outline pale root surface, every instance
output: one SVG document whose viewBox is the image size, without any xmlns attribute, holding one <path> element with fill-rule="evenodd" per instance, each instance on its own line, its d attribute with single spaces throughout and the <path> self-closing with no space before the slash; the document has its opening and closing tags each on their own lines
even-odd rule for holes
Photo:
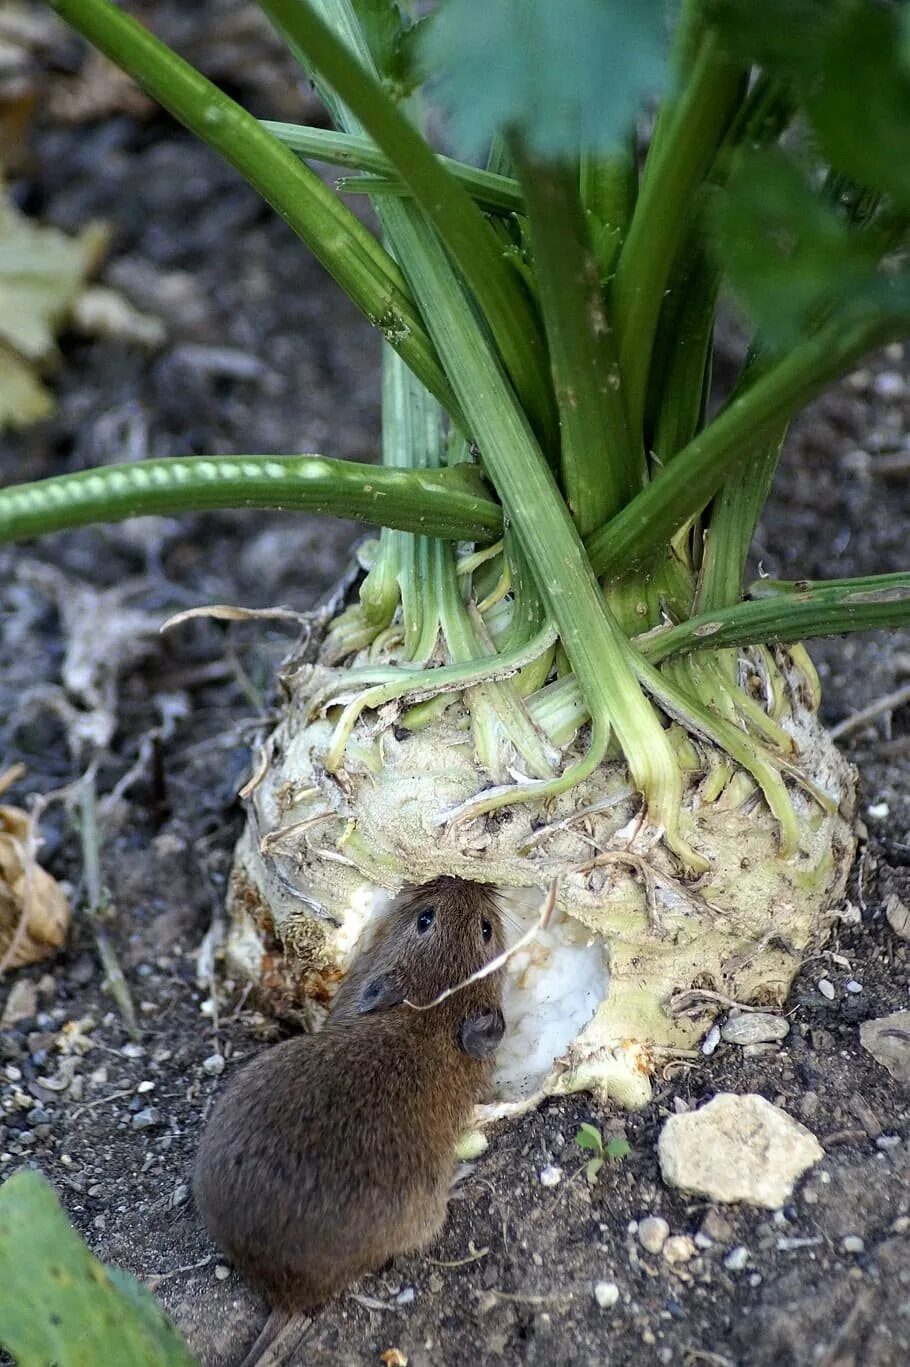
<svg viewBox="0 0 910 1367">
<path fill-rule="evenodd" d="M 287 711 L 268 742 L 268 766 L 250 798 L 248 826 L 237 848 L 232 884 L 229 953 L 236 967 L 270 992 L 296 1004 L 308 1023 L 317 1027 L 366 923 L 403 884 L 448 874 L 495 884 L 502 891 L 510 943 L 530 924 L 553 877 L 560 878 L 558 912 L 550 928 L 511 962 L 505 1007 L 508 1027 L 488 1116 L 531 1105 L 542 1096 L 591 1087 L 630 1107 L 645 1103 L 650 1093 L 649 1073 L 663 1054 L 695 1046 L 721 1004 L 731 1001 L 780 1007 L 803 955 L 827 936 L 831 912 L 842 896 L 853 853 L 854 774 L 818 722 L 796 666 L 788 668 L 789 711 L 781 722 L 796 740 L 798 768 L 829 796 L 837 810 L 828 812 L 797 783 L 787 783 L 799 826 L 799 848 L 790 860 L 779 855 L 777 825 L 759 791 L 740 783 L 712 803 L 702 800 L 701 783 L 716 751 L 702 746 L 703 768 L 691 776 L 681 815 L 682 834 L 711 864 L 707 875 L 687 881 L 657 830 L 642 822 L 624 765 L 607 761 L 591 778 L 557 800 L 516 805 L 463 824 L 447 824 L 444 815 L 490 784 L 475 765 L 468 713 L 457 700 L 434 725 L 416 734 L 395 732 L 393 709 L 357 722 L 338 774 L 326 774 L 324 761 L 335 718 L 318 715 L 312 704 L 343 672 L 306 664 L 293 674 Z"/>
</svg>

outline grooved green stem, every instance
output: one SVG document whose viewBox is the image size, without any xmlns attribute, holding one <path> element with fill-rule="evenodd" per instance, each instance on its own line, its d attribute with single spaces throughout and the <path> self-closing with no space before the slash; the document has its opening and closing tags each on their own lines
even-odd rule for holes
<svg viewBox="0 0 910 1367">
<path fill-rule="evenodd" d="M 388 180 L 385 190 L 394 182 L 410 193 L 396 174 L 392 163 L 370 137 L 302 125 L 262 120 L 262 126 L 286 146 L 301 155 L 331 164 L 371 173 Z M 449 173 L 462 184 L 471 197 L 486 207 L 508 212 L 524 212 L 524 203 L 519 183 L 512 178 L 496 174 L 444 156 L 438 156 L 439 160 Z M 363 187 L 367 192 L 372 182 L 368 177 Z"/>
<path fill-rule="evenodd" d="M 744 74 L 740 66 L 730 63 L 714 33 L 704 33 L 688 79 L 676 101 L 662 111 L 641 180 L 637 202 L 619 259 L 612 291 L 630 433 L 634 441 L 641 436 L 653 341 L 670 274 L 678 249 L 689 226 L 689 212 L 693 195 L 708 170 L 728 124 L 743 96 Z"/>
<path fill-rule="evenodd" d="M 560 421 L 560 455 L 563 490 L 578 530 L 583 536 L 619 511 L 644 483 L 646 474 L 642 449 L 636 446 L 635 457 L 629 440 L 616 344 L 604 306 L 597 264 L 590 243 L 575 170 L 534 159 L 516 142 L 513 152 L 528 207 L 535 269 L 548 342 Z"/>
<path fill-rule="evenodd" d="M 749 587 L 751 594 L 761 596 L 710 612 L 701 613 L 673 627 L 658 628 L 635 640 L 636 647 L 654 664 L 670 656 L 690 651 L 766 643 L 793 643 L 815 636 L 834 635 L 855 631 L 904 626 L 910 623 L 910 573 L 895 573 L 850 580 L 813 581 L 786 583 L 761 579 Z"/>
<path fill-rule="evenodd" d="M 718 416 L 679 453 L 612 521 L 586 538 L 585 544 L 595 574 L 611 576 L 623 575 L 666 546 L 674 533 L 707 505 L 727 473 L 754 452 L 756 439 L 768 439 L 773 432 L 865 353 L 901 334 L 907 320 L 872 318 L 849 326 L 841 322 L 825 327 L 771 367 L 743 393 L 735 395 Z"/>
<path fill-rule="evenodd" d="M 169 458 L 112 466 L 0 489 L 0 541 L 18 540 L 99 521 L 110 522 L 136 516 L 246 507 L 297 510 L 331 514 L 450 540 L 494 541 L 502 532 L 502 509 L 481 490 L 474 467 L 434 471 L 398 470 L 315 456 L 228 456 Z"/>
</svg>

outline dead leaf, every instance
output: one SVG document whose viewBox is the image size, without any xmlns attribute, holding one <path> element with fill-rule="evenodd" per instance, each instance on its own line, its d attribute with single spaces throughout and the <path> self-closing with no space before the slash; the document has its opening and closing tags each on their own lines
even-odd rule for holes
<svg viewBox="0 0 910 1367">
<path fill-rule="evenodd" d="M 69 314 L 88 274 L 98 265 L 109 237 L 108 229 L 97 223 L 87 225 L 77 237 L 70 237 L 54 229 L 36 224 L 12 205 L 0 181 L 0 427 L 22 427 L 47 415 L 54 402 L 40 379 L 39 368 L 54 356 L 56 332 Z"/>
<path fill-rule="evenodd" d="M 155 108 L 154 102 L 140 90 L 133 79 L 94 48 L 89 48 L 81 69 L 77 75 L 57 81 L 51 91 L 48 106 L 51 118 L 62 123 L 77 124 L 98 121 L 116 114 L 123 114 L 136 119 L 149 118 Z"/>
<path fill-rule="evenodd" d="M 0 972 L 32 963 L 47 957 L 63 944 L 70 920 L 70 908 L 60 886 L 35 860 L 29 815 L 17 807 L 0 805 Z"/>
<path fill-rule="evenodd" d="M 120 291 L 104 286 L 90 286 L 82 291 L 74 303 L 72 314 L 72 324 L 82 335 L 98 339 L 119 341 L 152 350 L 162 347 L 167 339 L 167 331 L 161 319 L 151 314 L 139 311 Z"/>
</svg>

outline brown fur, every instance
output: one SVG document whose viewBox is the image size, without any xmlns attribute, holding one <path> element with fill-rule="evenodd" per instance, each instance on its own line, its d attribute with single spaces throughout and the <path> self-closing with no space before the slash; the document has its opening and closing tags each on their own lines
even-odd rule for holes
<svg viewBox="0 0 910 1367">
<path fill-rule="evenodd" d="M 194 1183 L 195 1200 L 209 1230 L 240 1271 L 277 1306 L 296 1311 L 314 1307 L 390 1257 L 430 1244 L 444 1223 L 455 1146 L 488 1079 L 493 1057 L 470 1057 L 463 1046 L 465 1020 L 500 1018 L 501 973 L 469 985 L 429 1011 L 416 1011 L 402 1003 L 363 1010 L 372 983 L 381 982 L 385 996 L 425 1004 L 475 971 L 503 948 L 500 916 L 493 898 L 481 886 L 444 878 L 399 897 L 347 975 L 323 1032 L 284 1042 L 246 1065 L 216 1107 L 201 1142 Z M 417 918 L 425 907 L 436 911 L 430 930 L 417 934 Z M 490 922 L 491 938 L 483 939 L 482 920 Z"/>
</svg>

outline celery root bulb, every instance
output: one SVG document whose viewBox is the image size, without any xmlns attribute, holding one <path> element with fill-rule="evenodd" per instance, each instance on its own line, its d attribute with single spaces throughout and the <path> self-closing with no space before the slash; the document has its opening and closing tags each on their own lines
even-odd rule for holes
<svg viewBox="0 0 910 1367">
<path fill-rule="evenodd" d="M 647 820 L 623 762 L 608 759 L 591 777 L 557 799 L 515 805 L 460 823 L 447 815 L 490 783 L 474 758 L 469 714 L 457 695 L 442 716 L 418 732 L 402 731 L 396 713 L 368 713 L 356 724 L 336 773 L 326 773 L 325 760 L 338 709 L 320 716 L 318 702 L 340 672 L 320 664 L 300 666 L 286 682 L 288 699 L 249 798 L 247 827 L 238 845 L 231 883 L 228 956 L 233 969 L 253 979 L 265 997 L 294 1007 L 317 1029 L 368 921 L 402 885 L 446 874 L 492 883 L 501 891 L 510 943 L 534 923 L 550 881 L 559 876 L 558 909 L 548 928 L 510 960 L 505 1005 L 507 1031 L 486 1116 L 527 1108 L 542 1096 L 589 1088 L 632 1108 L 648 1101 L 651 1074 L 669 1054 L 693 1048 L 724 1001 L 780 1006 L 803 956 L 826 937 L 831 910 L 842 896 L 855 845 L 852 829 L 855 775 L 818 722 L 805 678 L 793 662 L 780 655 L 786 703 L 780 722 L 796 741 L 795 765 L 831 801 L 823 805 L 801 785 L 787 784 L 799 826 L 798 850 L 788 859 L 780 855 L 778 825 L 752 781 L 737 773 L 716 797 L 718 751 L 693 740 L 680 830 L 710 867 L 699 877 L 688 877 Z M 566 762 L 581 753 L 585 739 L 577 737 Z"/>
</svg>

